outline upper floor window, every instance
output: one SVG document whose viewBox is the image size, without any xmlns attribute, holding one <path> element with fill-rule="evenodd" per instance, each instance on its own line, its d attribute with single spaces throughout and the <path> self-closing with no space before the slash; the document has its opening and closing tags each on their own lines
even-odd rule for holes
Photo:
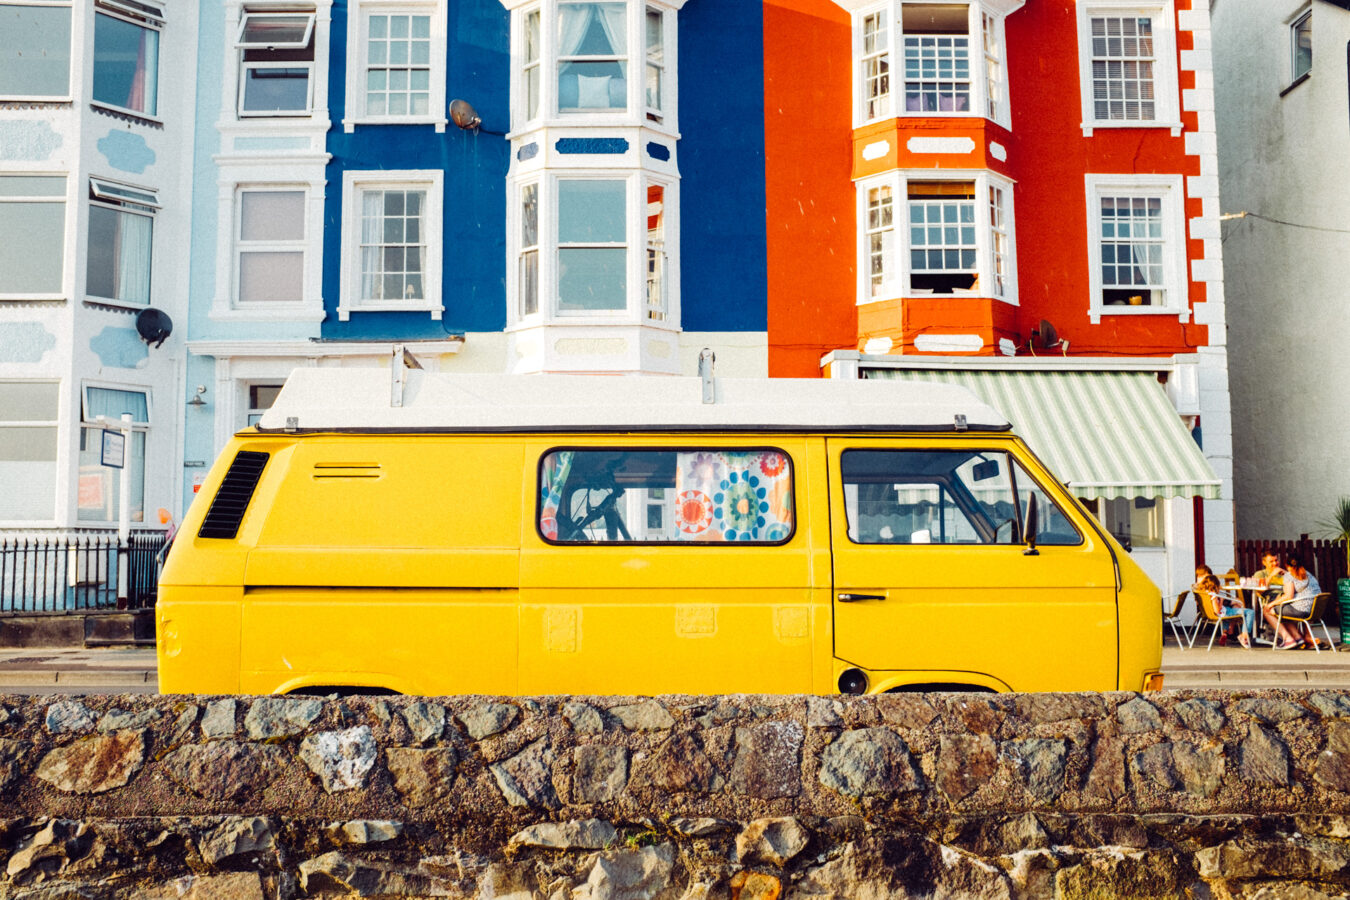
<svg viewBox="0 0 1350 900">
<path fill-rule="evenodd" d="M 160 28 L 164 22 L 162 10 L 158 7 L 132 0 L 101 0 L 95 6 L 93 82 L 92 99 L 101 104 L 151 117 L 157 116 L 157 95 Z"/>
<path fill-rule="evenodd" d="M 537 119 L 541 115 L 555 115 L 577 121 L 581 116 L 639 114 L 644 121 L 670 124 L 673 101 L 669 88 L 673 75 L 674 10 L 665 4 L 641 3 L 630 0 L 545 0 L 516 10 L 513 15 L 516 68 L 513 119 L 519 124 Z"/>
<path fill-rule="evenodd" d="M 591 316 L 621 317 L 649 322 L 666 322 L 675 316 L 671 268 L 668 264 L 671 236 L 676 232 L 670 218 L 674 211 L 674 185 L 641 172 L 600 176 L 574 173 L 533 178 L 516 185 L 512 235 L 514 312 L 517 320 L 543 313 L 547 318 Z"/>
<path fill-rule="evenodd" d="M 443 315 L 440 291 L 443 172 L 439 170 L 344 172 L 342 285 L 338 317 L 346 321 L 352 311 L 427 311 L 437 320 Z"/>
<path fill-rule="evenodd" d="M 348 52 L 347 131 L 357 122 L 410 123 L 432 123 L 441 131 L 445 123 L 446 38 L 444 3 L 394 3 L 381 0 L 356 0 L 349 27 Z"/>
<path fill-rule="evenodd" d="M 0 2 L 0 98 L 60 100 L 70 97 L 71 25 L 71 3 L 43 4 Z"/>
<path fill-rule="evenodd" d="M 1080 80 L 1083 86 L 1083 127 L 1088 134 L 1093 127 L 1167 126 L 1179 129 L 1175 48 L 1175 28 L 1171 3 L 1142 7 L 1106 1 L 1086 0 L 1077 4 L 1079 23 Z"/>
<path fill-rule="evenodd" d="M 155 192 L 91 177 L 86 279 L 86 293 L 90 298 L 143 307 L 150 303 L 153 232 L 153 219 L 158 203 Z"/>
<path fill-rule="evenodd" d="M 920 178 L 911 173 L 872 178 L 860 185 L 859 199 L 862 241 L 860 265 L 864 275 L 859 302 L 925 295 L 978 295 L 1015 302 L 1012 185 L 991 173 L 964 180 Z M 896 197 L 904 196 L 903 228 L 897 228 Z"/>
<path fill-rule="evenodd" d="M 1310 73 L 1312 64 L 1312 10 L 1308 9 L 1295 18 L 1290 27 L 1291 37 L 1291 81 L 1297 80 Z"/>
<path fill-rule="evenodd" d="M 891 116 L 980 115 L 1007 126 L 1006 93 L 1002 71 L 1003 16 L 996 3 L 890 2 L 855 15 L 855 57 L 859 66 L 857 77 L 858 114 L 862 123 Z"/>
<path fill-rule="evenodd" d="M 62 175 L 8 175 L 0 175 L 0 234 L 5 236 L 0 242 L 0 298 L 30 299 L 36 296 L 60 296 L 63 290 L 66 205 L 66 177 Z"/>
<path fill-rule="evenodd" d="M 236 298 L 239 306 L 299 303 L 305 299 L 306 215 L 307 192 L 302 188 L 270 185 L 241 188 L 238 193 L 237 230 L 235 245 Z"/>
<path fill-rule="evenodd" d="M 1181 177 L 1148 175 L 1091 175 L 1087 177 L 1092 297 L 1088 313 L 1095 324 L 1103 314 L 1167 313 L 1185 315 L 1188 309 Z"/>
<path fill-rule="evenodd" d="M 286 116 L 306 116 L 311 112 L 315 58 L 315 13 L 311 10 L 280 12 L 246 10 L 241 18 L 236 44 L 241 54 L 238 112 L 241 117 Z"/>
</svg>

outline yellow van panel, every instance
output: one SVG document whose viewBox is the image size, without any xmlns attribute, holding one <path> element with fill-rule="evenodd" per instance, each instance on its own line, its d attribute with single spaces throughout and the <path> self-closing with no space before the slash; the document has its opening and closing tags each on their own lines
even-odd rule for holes
<svg viewBox="0 0 1350 900">
<path fill-rule="evenodd" d="M 517 607 L 515 590 L 471 591 L 411 589 L 297 589 L 255 588 L 244 593 L 242 619 L 241 690 L 248 693 L 283 692 L 314 685 L 371 685 L 411 694 L 515 694 Z"/>
<path fill-rule="evenodd" d="M 273 547 L 249 552 L 244 579 L 245 586 L 296 586 L 413 588 L 436 587 L 508 588 L 517 584 L 519 552 L 515 549 L 433 549 L 427 548 L 407 549 L 347 547 L 338 552 L 324 547 Z"/>
<path fill-rule="evenodd" d="M 239 692 L 240 605 L 241 587 L 179 588 L 161 592 L 156 604 L 157 658 L 159 689 L 161 693 L 210 693 L 229 694 Z"/>
</svg>

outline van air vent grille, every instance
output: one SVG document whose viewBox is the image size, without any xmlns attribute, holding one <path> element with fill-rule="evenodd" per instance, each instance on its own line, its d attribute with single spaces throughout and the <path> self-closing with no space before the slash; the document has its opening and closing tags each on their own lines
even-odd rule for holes
<svg viewBox="0 0 1350 900">
<path fill-rule="evenodd" d="M 240 451 L 232 462 L 198 532 L 198 536 L 203 538 L 234 539 L 269 456 L 268 452 Z"/>
</svg>

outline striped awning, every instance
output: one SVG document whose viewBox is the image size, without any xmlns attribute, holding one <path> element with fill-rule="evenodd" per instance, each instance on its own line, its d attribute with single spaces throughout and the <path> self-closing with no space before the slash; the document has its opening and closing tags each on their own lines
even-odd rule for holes
<svg viewBox="0 0 1350 900">
<path fill-rule="evenodd" d="M 952 383 L 966 388 L 1010 419 L 1016 432 L 1077 497 L 1086 499 L 1145 497 L 1220 497 L 1220 481 L 1152 373 L 1132 371 L 1000 371 L 873 368 L 863 370 L 863 378 Z"/>
</svg>

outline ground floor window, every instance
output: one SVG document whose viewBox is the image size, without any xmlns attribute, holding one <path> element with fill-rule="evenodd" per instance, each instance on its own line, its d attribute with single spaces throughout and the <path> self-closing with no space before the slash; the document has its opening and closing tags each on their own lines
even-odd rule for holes
<svg viewBox="0 0 1350 900">
<path fill-rule="evenodd" d="M 0 382 L 0 483 L 6 486 L 0 493 L 0 521 L 50 520 L 55 517 L 56 466 L 58 435 L 59 382 Z"/>
<path fill-rule="evenodd" d="M 83 413 L 80 433 L 77 519 L 82 522 L 117 523 L 120 516 L 121 478 L 130 479 L 130 522 L 144 522 L 144 492 L 146 439 L 149 425 L 148 396 L 145 391 L 85 385 L 83 392 Z M 103 464 L 103 432 L 125 413 L 131 414 L 132 433 L 126 445 L 125 467 L 119 468 Z"/>
<path fill-rule="evenodd" d="M 1085 505 L 1127 550 L 1138 548 L 1161 548 L 1165 546 L 1164 516 L 1165 505 L 1160 498 L 1142 497 L 1083 500 Z"/>
</svg>

